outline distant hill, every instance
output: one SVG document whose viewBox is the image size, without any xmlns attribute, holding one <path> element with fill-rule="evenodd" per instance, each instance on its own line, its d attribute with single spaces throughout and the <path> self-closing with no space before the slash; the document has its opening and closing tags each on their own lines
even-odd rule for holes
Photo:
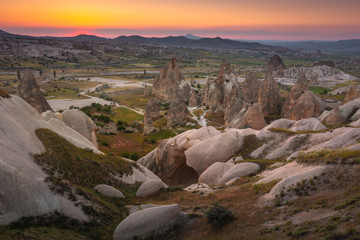
<svg viewBox="0 0 360 240">
<path fill-rule="evenodd" d="M 353 52 L 360 53 L 360 39 L 353 39 L 351 40 L 329 41 L 317 41 L 283 42 L 266 42 L 266 44 L 271 45 L 278 46 L 291 49 L 300 50 L 304 50 L 315 51 L 319 50 L 323 52 Z"/>
<path fill-rule="evenodd" d="M 180 47 L 203 48 L 229 49 L 280 49 L 276 46 L 265 45 L 255 42 L 248 42 L 236 41 L 227 39 L 223 39 L 219 37 L 213 38 L 209 38 L 191 39 L 181 36 L 176 37 L 172 36 L 161 38 L 151 37 L 153 38 L 148 38 L 140 36 L 121 36 L 114 39 L 117 40 L 132 42 L 138 42 L 157 45 L 162 45 Z"/>
<path fill-rule="evenodd" d="M 203 38 L 201 37 L 190 34 L 187 34 L 183 37 L 190 39 L 197 40 Z"/>
</svg>

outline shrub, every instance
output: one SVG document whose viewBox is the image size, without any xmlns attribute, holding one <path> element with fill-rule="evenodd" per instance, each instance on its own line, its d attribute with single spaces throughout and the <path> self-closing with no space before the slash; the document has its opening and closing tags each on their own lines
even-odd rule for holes
<svg viewBox="0 0 360 240">
<path fill-rule="evenodd" d="M 223 206 L 219 205 L 218 203 L 214 203 L 205 213 L 208 223 L 213 225 L 213 226 L 218 228 L 224 226 L 230 222 L 234 219 L 234 213 Z"/>
<path fill-rule="evenodd" d="M 6 98 L 10 98 L 10 95 L 4 90 L 0 88 L 0 97 Z"/>
</svg>

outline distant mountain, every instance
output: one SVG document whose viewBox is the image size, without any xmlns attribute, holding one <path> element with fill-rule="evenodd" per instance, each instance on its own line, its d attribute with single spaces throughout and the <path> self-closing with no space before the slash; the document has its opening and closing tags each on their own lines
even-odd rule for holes
<svg viewBox="0 0 360 240">
<path fill-rule="evenodd" d="M 0 30 L 0 37 L 9 38 L 7 37 L 20 38 L 42 39 L 59 40 L 69 41 L 90 42 L 100 42 L 113 41 L 111 42 L 122 41 L 133 42 L 150 44 L 155 45 L 161 45 L 177 47 L 201 48 L 214 49 L 261 49 L 272 50 L 281 49 L 281 47 L 274 46 L 261 44 L 257 42 L 252 42 L 238 41 L 227 39 L 223 39 L 219 37 L 213 38 L 202 38 L 189 34 L 185 36 L 171 36 L 167 37 L 159 38 L 154 37 L 150 38 L 139 36 L 121 36 L 113 39 L 109 39 L 100 37 L 93 35 L 80 34 L 80 35 L 73 37 L 51 37 L 47 36 L 41 37 L 35 37 L 19 35 L 11 34 Z"/>
<path fill-rule="evenodd" d="M 359 53 L 360 51 L 360 39 L 354 39 L 350 40 L 330 41 L 311 41 L 289 42 L 268 42 L 265 44 L 271 45 L 278 46 L 291 49 L 300 50 L 304 50 L 315 51 L 319 50 L 323 52 L 354 52 Z"/>
<path fill-rule="evenodd" d="M 279 47 L 261 44 L 256 42 L 244 42 L 231 40 L 227 39 L 223 39 L 219 37 L 214 38 L 210 38 L 190 39 L 183 36 L 176 37 L 172 36 L 161 38 L 151 37 L 153 38 L 148 38 L 140 36 L 121 36 L 114 39 L 117 40 L 132 42 L 138 42 L 157 45 L 161 45 L 179 47 L 205 48 L 226 49 L 279 49 Z"/>
<path fill-rule="evenodd" d="M 202 38 L 202 37 L 197 36 L 190 34 L 185 35 L 184 37 L 189 39 L 198 40 Z"/>
</svg>

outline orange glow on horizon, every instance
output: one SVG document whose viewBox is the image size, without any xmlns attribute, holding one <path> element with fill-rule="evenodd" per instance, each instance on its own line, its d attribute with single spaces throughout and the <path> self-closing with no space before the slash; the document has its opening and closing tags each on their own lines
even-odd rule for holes
<svg viewBox="0 0 360 240">
<path fill-rule="evenodd" d="M 144 29 L 148 28 L 155 29 L 206 29 L 219 28 L 230 31 L 236 29 L 248 30 L 261 29 L 287 29 L 287 31 L 296 31 L 300 28 L 328 26 L 347 26 L 355 29 L 360 26 L 360 16 L 358 12 L 360 8 L 360 1 L 356 0 L 290 0 L 275 0 L 271 1 L 265 0 L 225 0 L 221 1 L 213 0 L 184 0 L 180 1 L 158 0 L 149 1 L 145 0 L 77 0 L 73 1 L 67 0 L 56 1 L 40 0 L 11 0 L 1 0 L 0 15 L 0 28 L 7 27 L 42 27 L 84 29 L 114 28 L 137 29 Z M 333 31 L 330 27 L 327 31 Z"/>
</svg>

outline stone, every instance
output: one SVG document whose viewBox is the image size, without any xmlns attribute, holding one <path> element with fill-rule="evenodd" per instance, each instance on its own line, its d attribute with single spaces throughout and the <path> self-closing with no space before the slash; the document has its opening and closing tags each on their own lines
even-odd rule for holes
<svg viewBox="0 0 360 240">
<path fill-rule="evenodd" d="M 152 119 L 156 119 L 157 118 L 160 116 L 160 107 L 161 101 L 158 99 L 154 97 L 151 97 L 146 107 L 145 108 L 144 112 L 146 112 L 150 115 Z"/>
<path fill-rule="evenodd" d="M 103 195 L 107 197 L 116 198 L 125 198 L 125 197 L 122 192 L 121 192 L 113 187 L 105 184 L 99 184 L 101 185 L 97 185 L 94 189 Z"/>
<path fill-rule="evenodd" d="M 242 94 L 244 98 L 247 103 L 256 103 L 258 100 L 258 93 L 260 85 L 258 79 L 257 81 L 256 73 L 254 72 L 248 72 L 246 75 L 245 81 L 243 82 L 242 87 Z"/>
<path fill-rule="evenodd" d="M 346 118 L 341 110 L 340 110 L 338 106 L 337 108 L 333 109 L 326 117 L 325 119 L 325 123 L 328 125 L 335 125 L 343 123 L 346 119 Z"/>
<path fill-rule="evenodd" d="M 259 103 L 263 112 L 264 116 L 268 116 L 269 114 L 280 113 L 282 108 L 282 99 L 280 95 L 280 91 L 278 86 L 273 77 L 271 74 L 266 74 L 265 78 L 259 89 L 257 96 L 258 96 L 257 102 Z"/>
<path fill-rule="evenodd" d="M 219 180 L 224 174 L 227 171 L 232 167 L 235 165 L 231 163 L 216 162 L 213 164 L 202 173 L 199 177 L 199 183 L 204 183 L 208 185 L 217 185 Z"/>
<path fill-rule="evenodd" d="M 355 87 L 351 87 L 349 91 L 347 92 L 345 96 L 342 104 L 344 104 L 350 101 L 355 99 L 360 98 L 360 90 Z"/>
<path fill-rule="evenodd" d="M 326 129 L 326 125 L 325 127 L 320 121 L 315 118 L 310 118 L 306 119 L 302 119 L 294 123 L 290 129 L 290 130 L 295 131 L 299 131 L 314 130 L 314 131 L 318 130 L 322 130 Z"/>
<path fill-rule="evenodd" d="M 180 217 L 181 209 L 178 204 L 174 204 L 170 205 L 166 205 L 149 208 L 138 211 L 130 215 L 121 222 L 116 228 L 113 235 L 113 240 L 131 240 L 141 238 L 145 238 L 151 236 L 155 237 L 157 235 L 162 233 L 172 227 Z"/>
<path fill-rule="evenodd" d="M 299 78 L 297 80 L 295 84 L 292 88 L 290 94 L 287 98 L 282 108 L 281 116 L 287 118 L 291 115 L 292 111 L 295 106 L 297 102 L 297 101 L 306 90 L 307 92 L 308 86 L 308 82 L 306 78 L 305 74 L 301 74 Z M 295 120 L 299 120 L 297 119 L 292 119 Z"/>
<path fill-rule="evenodd" d="M 40 113 L 44 112 L 48 110 L 52 110 L 50 106 L 43 95 L 31 71 L 27 70 L 23 73 L 23 74 L 20 80 L 17 91 L 17 95 L 24 99 L 27 102 L 33 107 Z"/>
<path fill-rule="evenodd" d="M 175 93 L 179 94 L 183 100 L 189 100 L 190 89 L 190 85 L 186 81 L 179 68 L 176 62 L 176 58 L 172 58 L 168 64 L 164 65 L 160 72 L 160 76 L 156 77 L 153 84 L 152 93 L 154 95 L 158 98 L 168 102 L 171 102 L 173 98 Z"/>
<path fill-rule="evenodd" d="M 278 55 L 274 55 L 269 61 L 267 67 L 267 72 L 273 72 L 276 78 L 277 77 L 281 77 L 285 74 L 283 73 L 286 68 L 286 67 L 282 60 Z"/>
<path fill-rule="evenodd" d="M 62 120 L 65 124 L 79 133 L 86 138 L 96 146 L 98 146 L 98 144 L 96 135 L 95 130 L 96 126 L 92 119 L 83 112 L 78 109 L 70 109 L 72 110 L 67 110 L 62 113 Z"/>
<path fill-rule="evenodd" d="M 209 113 L 224 113 L 226 106 L 226 101 L 230 103 L 230 98 L 227 98 L 234 86 L 235 89 L 233 95 L 238 97 L 240 89 L 239 84 L 237 78 L 232 71 L 231 65 L 224 60 L 221 65 L 217 78 L 214 80 L 209 78 L 203 90 L 203 97 L 202 102 L 205 106 L 209 108 Z"/>
<path fill-rule="evenodd" d="M 129 159 L 123 158 L 125 160 L 130 162 L 131 163 L 136 165 L 136 167 L 134 166 L 132 166 L 132 173 L 130 174 L 123 174 L 121 177 L 117 176 L 113 176 L 117 179 L 126 184 L 130 184 L 132 185 L 137 183 L 138 182 L 144 183 L 145 182 L 149 180 L 155 179 L 156 180 L 160 180 L 160 178 L 147 168 L 142 165 L 141 164 Z"/>
<path fill-rule="evenodd" d="M 224 184 L 230 181 L 235 178 L 240 177 L 245 177 L 253 175 L 259 172 L 260 168 L 258 164 L 254 163 L 245 162 L 243 163 L 236 164 L 224 173 L 223 176 L 219 178 L 218 183 L 219 184 Z"/>
<path fill-rule="evenodd" d="M 351 118 L 351 121 L 355 121 L 359 119 L 360 119 L 360 109 L 358 109 L 353 115 Z"/>
<path fill-rule="evenodd" d="M 234 118 L 229 125 L 229 127 L 238 128 L 247 128 L 249 127 L 256 130 L 259 130 L 265 127 L 266 125 L 263 112 L 260 105 L 257 103 L 255 103 L 240 111 Z"/>
<path fill-rule="evenodd" d="M 181 126 L 186 124 L 188 120 L 189 111 L 188 110 L 185 102 L 180 96 L 174 98 L 170 105 L 169 109 L 167 113 L 167 125 L 168 127 Z"/>
<path fill-rule="evenodd" d="M 320 116 L 321 114 L 325 109 L 325 105 L 323 101 L 312 92 L 310 91 L 305 91 L 297 101 L 295 107 L 294 105 L 293 109 L 289 115 L 289 119 L 296 120 L 307 118 L 316 117 Z"/>
<path fill-rule="evenodd" d="M 239 112 L 243 109 L 245 101 L 240 90 L 237 86 L 238 85 L 234 85 L 231 90 L 228 96 L 226 97 L 225 102 L 225 107 L 224 120 L 225 126 L 228 126 L 230 123 Z"/>
<path fill-rule="evenodd" d="M 199 100 L 200 100 L 198 95 L 195 90 L 191 90 L 189 102 L 189 107 L 195 107 L 199 105 Z"/>
<path fill-rule="evenodd" d="M 136 196 L 139 197 L 144 197 L 155 193 L 162 189 L 165 189 L 169 187 L 166 184 L 160 180 L 156 179 L 152 179 L 143 183 L 139 188 L 136 193 Z"/>
<path fill-rule="evenodd" d="M 196 145 L 185 151 L 186 163 L 189 167 L 193 168 L 199 175 L 203 172 L 215 162 L 225 162 L 231 157 L 242 147 L 243 141 L 243 136 L 241 136 L 235 131 L 228 131 L 230 132 L 225 132 L 214 137 L 205 140 L 201 143 Z"/>
</svg>

